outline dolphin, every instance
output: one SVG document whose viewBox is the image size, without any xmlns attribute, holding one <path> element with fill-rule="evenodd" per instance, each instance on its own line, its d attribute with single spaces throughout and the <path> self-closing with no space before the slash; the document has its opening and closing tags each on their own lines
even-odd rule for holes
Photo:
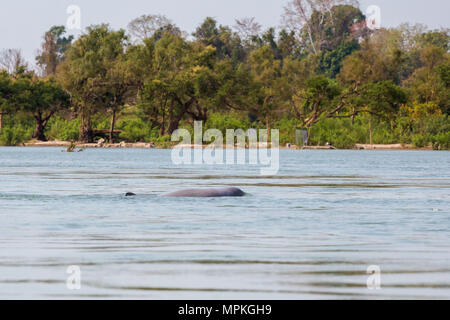
<svg viewBox="0 0 450 320">
<path fill-rule="evenodd" d="M 245 195 L 245 194 L 241 189 L 233 187 L 226 187 L 222 188 L 216 188 L 194 189 L 187 189 L 181 190 L 174 192 L 163 194 L 160 196 L 167 197 L 241 197 Z M 125 194 L 126 197 L 132 197 L 137 195 L 131 192 Z"/>
</svg>

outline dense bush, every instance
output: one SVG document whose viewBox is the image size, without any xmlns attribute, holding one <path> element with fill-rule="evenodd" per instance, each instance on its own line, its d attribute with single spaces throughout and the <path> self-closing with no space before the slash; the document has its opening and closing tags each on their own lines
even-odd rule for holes
<svg viewBox="0 0 450 320">
<path fill-rule="evenodd" d="M 118 124 L 118 129 L 124 131 L 120 134 L 120 138 L 130 142 L 137 142 L 142 141 L 149 142 L 155 140 L 158 135 L 157 129 L 152 130 L 149 124 L 140 119 L 126 119 L 128 120 L 123 120 Z"/>
<path fill-rule="evenodd" d="M 419 134 L 417 134 L 412 137 L 412 143 L 414 147 L 418 148 L 422 148 L 427 146 L 428 142 L 428 138 L 426 136 Z"/>
<path fill-rule="evenodd" d="M 432 136 L 430 140 L 431 140 L 433 147 L 434 150 L 449 150 L 450 148 L 450 131 L 446 131 L 448 132 L 437 134 L 439 135 Z"/>
<path fill-rule="evenodd" d="M 280 120 L 273 129 L 278 129 L 280 130 L 279 135 L 280 133 L 280 146 L 286 145 L 288 143 L 294 144 L 296 140 L 295 137 L 295 131 L 298 124 L 298 122 L 296 119 L 290 118 L 285 117 Z"/>
<path fill-rule="evenodd" d="M 0 144 L 4 146 L 15 146 L 20 144 L 26 141 L 31 139 L 33 132 L 33 128 L 25 126 L 21 124 L 17 124 L 12 127 L 4 127 L 0 135 Z"/>
<path fill-rule="evenodd" d="M 368 124 L 366 125 L 363 118 L 362 119 L 358 119 L 352 124 L 352 119 L 324 119 L 311 128 L 309 143 L 311 145 L 324 145 L 328 143 L 338 148 L 353 148 L 356 143 L 366 143 L 369 136 Z"/>
<path fill-rule="evenodd" d="M 49 140 L 73 141 L 77 141 L 79 132 L 80 121 L 77 119 L 70 121 L 60 118 L 56 117 L 49 120 L 47 127 L 46 135 Z"/>
<path fill-rule="evenodd" d="M 220 130 L 225 136 L 227 129 L 240 129 L 247 130 L 250 126 L 250 122 L 246 121 L 241 117 L 227 114 L 213 113 L 208 119 L 204 125 L 204 129 L 211 129 L 211 128 Z"/>
</svg>

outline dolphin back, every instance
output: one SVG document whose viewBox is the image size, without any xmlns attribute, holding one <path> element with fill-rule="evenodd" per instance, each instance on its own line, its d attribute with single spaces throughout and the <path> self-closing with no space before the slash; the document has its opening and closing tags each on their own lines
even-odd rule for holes
<svg viewBox="0 0 450 320">
<path fill-rule="evenodd" d="M 165 197 L 241 197 L 245 195 L 245 194 L 241 189 L 233 187 L 228 187 L 224 188 L 220 188 L 200 189 L 187 189 L 174 192 L 162 195 Z"/>
</svg>

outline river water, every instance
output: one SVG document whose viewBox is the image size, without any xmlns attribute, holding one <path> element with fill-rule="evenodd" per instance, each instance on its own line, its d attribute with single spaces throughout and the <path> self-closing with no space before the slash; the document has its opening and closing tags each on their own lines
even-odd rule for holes
<svg viewBox="0 0 450 320">
<path fill-rule="evenodd" d="M 90 149 L 80 153 L 63 153 L 60 148 L 0 148 L 0 299 L 76 299 L 80 298 L 179 299 L 450 299 L 450 153 L 425 151 L 280 151 L 280 171 L 276 176 L 262 177 L 258 168 L 249 165 L 221 166 L 178 166 L 171 163 L 171 150 L 105 149 Z M 248 194 L 241 198 L 186 199 L 159 197 L 163 193 L 184 188 L 238 186 Z M 81 273 L 81 290 L 68 290 L 68 266 L 79 266 Z M 381 272 L 371 276 L 366 273 L 369 266 L 378 266 Z M 371 284 L 380 284 L 380 289 L 369 289 L 366 282 L 370 276 Z M 139 195 L 132 199 L 122 196 L 128 190 Z"/>
</svg>

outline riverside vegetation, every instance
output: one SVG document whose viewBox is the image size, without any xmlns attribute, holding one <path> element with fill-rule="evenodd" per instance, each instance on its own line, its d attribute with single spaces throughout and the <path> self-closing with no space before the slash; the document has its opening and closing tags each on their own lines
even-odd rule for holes
<svg viewBox="0 0 450 320">
<path fill-rule="evenodd" d="M 366 18 L 355 1 L 330 1 L 316 0 L 312 1 L 294 0 L 287 5 L 283 17 L 285 28 L 263 30 L 254 18 L 238 19 L 233 27 L 220 25 L 214 18 L 206 18 L 190 36 L 186 34 L 167 18 L 159 15 L 144 15 L 132 21 L 126 30 L 114 30 L 105 24 L 90 26 L 77 38 L 67 35 L 64 26 L 54 26 L 46 34 L 32 71 L 16 49 L 4 50 L 0 56 L 0 142 L 4 145 L 18 145 L 30 139 L 94 142 L 102 131 L 110 141 L 153 142 L 160 146 L 170 146 L 170 135 L 178 128 L 192 129 L 194 121 L 204 121 L 204 128 L 231 129 L 263 128 L 280 130 L 280 143 L 294 143 L 296 128 L 305 128 L 310 132 L 310 145 L 330 143 L 339 148 L 352 148 L 356 143 L 369 144 L 399 143 L 442 150 L 449 149 L 450 72 L 449 29 L 429 30 L 424 26 L 403 24 L 396 28 L 371 30 L 366 26 Z"/>
</svg>

